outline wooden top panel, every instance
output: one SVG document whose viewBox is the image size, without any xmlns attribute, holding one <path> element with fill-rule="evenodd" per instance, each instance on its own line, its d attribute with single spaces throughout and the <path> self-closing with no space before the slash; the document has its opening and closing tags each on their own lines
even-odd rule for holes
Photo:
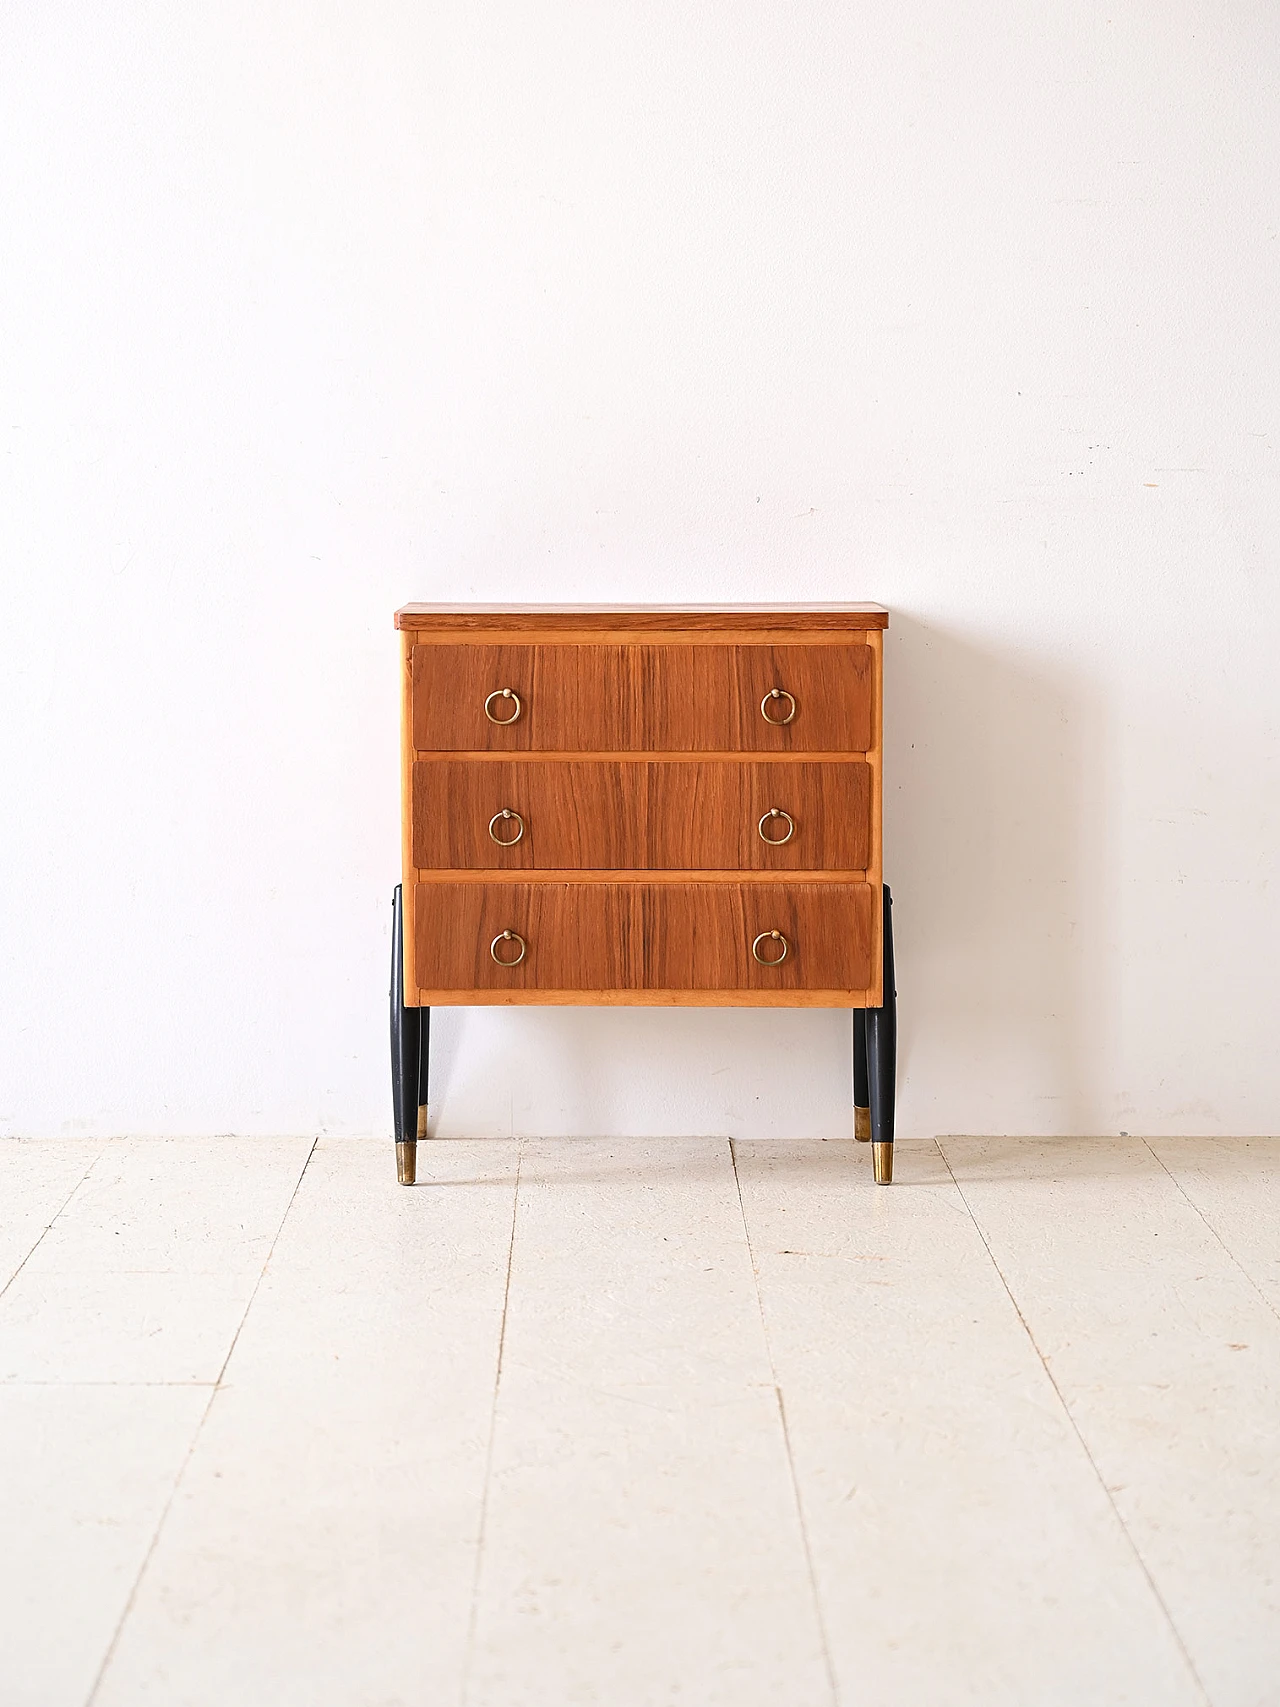
<svg viewBox="0 0 1280 1707">
<path fill-rule="evenodd" d="M 693 605 L 527 605 L 410 603 L 395 612 L 395 626 L 401 630 L 492 633 L 506 631 L 526 633 L 580 631 L 584 634 L 629 631 L 640 633 L 699 632 L 715 633 L 719 630 L 810 633 L 838 631 L 853 632 L 887 628 L 888 611 L 874 603 Z"/>
</svg>

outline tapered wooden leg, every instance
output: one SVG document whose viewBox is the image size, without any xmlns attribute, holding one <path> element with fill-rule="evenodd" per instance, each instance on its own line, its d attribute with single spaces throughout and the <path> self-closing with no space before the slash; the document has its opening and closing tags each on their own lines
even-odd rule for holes
<svg viewBox="0 0 1280 1707">
<path fill-rule="evenodd" d="M 896 1076 L 896 997 L 892 929 L 891 896 L 888 886 L 883 887 L 884 984 L 882 1007 L 865 1011 L 869 1102 L 874 1175 L 877 1184 L 887 1184 L 892 1182 Z"/>
<path fill-rule="evenodd" d="M 404 1185 L 413 1185 L 416 1178 L 416 1147 L 421 1124 L 419 1112 L 420 1084 L 425 1085 L 423 1009 L 405 1005 L 403 970 L 403 888 L 397 884 L 393 894 L 393 929 L 390 1002 L 390 1020 L 393 1114 L 398 1181 Z"/>
<path fill-rule="evenodd" d="M 871 1137 L 871 1130 L 868 1083 L 866 1009 L 856 1009 L 852 1011 L 853 1051 L 854 1137 L 860 1141 L 868 1141 Z"/>
</svg>

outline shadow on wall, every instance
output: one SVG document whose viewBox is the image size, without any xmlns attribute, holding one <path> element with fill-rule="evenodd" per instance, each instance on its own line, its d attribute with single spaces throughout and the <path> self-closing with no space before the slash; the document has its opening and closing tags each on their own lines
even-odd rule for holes
<svg viewBox="0 0 1280 1707">
<path fill-rule="evenodd" d="M 1108 781 L 1105 708 L 1085 666 L 1007 653 L 894 611 L 886 649 L 885 872 L 893 891 L 900 1006 L 899 1132 L 906 1137 L 959 1132 L 1053 1134 L 1111 1131 L 1114 1118 L 1102 1104 L 1115 998 L 1099 993 L 1110 909 L 1105 803 Z M 850 1016 L 836 1009 L 440 1009 L 432 1018 L 431 1128 L 442 1135 L 719 1134 L 737 1137 L 848 1137 L 851 1131 Z"/>
<path fill-rule="evenodd" d="M 956 632 L 929 626 L 895 610 L 886 648 L 885 870 L 895 897 L 895 943 L 899 962 L 901 1075 L 905 1132 L 1059 1133 L 1108 1132 L 1112 1123 L 1105 1096 L 1117 1001 L 1103 980 L 1112 903 L 1107 802 L 1112 780 L 1105 703 L 1085 664 L 999 650 Z"/>
</svg>

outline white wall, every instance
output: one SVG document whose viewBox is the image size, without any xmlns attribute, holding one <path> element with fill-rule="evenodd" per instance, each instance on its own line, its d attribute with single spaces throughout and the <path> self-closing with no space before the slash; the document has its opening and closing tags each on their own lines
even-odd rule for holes
<svg viewBox="0 0 1280 1707">
<path fill-rule="evenodd" d="M 0 25 L 0 459 L 3 988 L 0 992 L 0 1132 L 387 1132 L 387 906 L 398 859 L 395 604 L 415 599 L 882 599 L 894 612 L 888 643 L 887 868 L 895 889 L 903 1021 L 903 1132 L 1277 1132 L 1278 784 L 1280 17 L 1270 0 L 843 4 L 608 0 L 128 3 L 9 0 Z M 587 1010 L 446 1011 L 436 1016 L 433 1101 L 441 1132 L 848 1134 L 848 1018 L 843 1013 Z"/>
</svg>

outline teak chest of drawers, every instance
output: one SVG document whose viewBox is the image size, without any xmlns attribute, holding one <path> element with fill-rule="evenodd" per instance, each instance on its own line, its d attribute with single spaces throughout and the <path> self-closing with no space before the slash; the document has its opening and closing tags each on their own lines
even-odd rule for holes
<svg viewBox="0 0 1280 1707">
<path fill-rule="evenodd" d="M 415 1182 L 417 1137 L 424 1136 L 431 1005 L 609 1004 L 840 1007 L 853 1010 L 855 1132 L 872 1140 L 876 1179 L 891 1180 L 896 1032 L 890 905 L 881 870 L 882 636 L 888 613 L 876 605 L 685 607 L 407 605 L 395 614 L 402 641 L 402 883 L 393 897 L 392 1064 L 398 1171 L 402 1184 Z"/>
</svg>

